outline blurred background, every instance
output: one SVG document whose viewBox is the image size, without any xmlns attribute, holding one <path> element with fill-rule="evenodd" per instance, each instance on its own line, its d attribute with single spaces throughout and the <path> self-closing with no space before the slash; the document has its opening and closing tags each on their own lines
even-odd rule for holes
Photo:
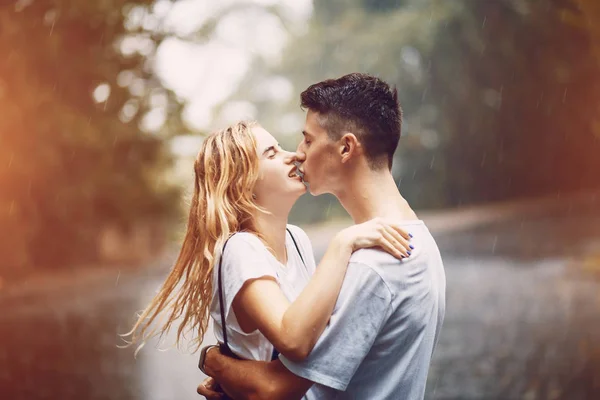
<svg viewBox="0 0 600 400">
<path fill-rule="evenodd" d="M 444 254 L 447 276 L 447 317 L 431 368 L 426 399 L 600 399 L 600 3 L 597 0 L 0 0 L 0 397 L 4 399 L 196 399 L 195 386 L 204 378 L 197 368 L 197 354 L 171 348 L 166 352 L 148 344 L 135 359 L 132 349 L 118 349 L 119 334 L 128 331 L 173 264 L 184 228 L 188 197 L 193 186 L 192 163 L 204 135 L 239 119 L 257 119 L 284 147 L 294 150 L 301 138 L 304 114 L 299 106 L 299 93 L 312 83 L 356 71 L 374 74 L 397 86 L 405 117 L 393 175 L 405 197 L 429 225 Z M 336 231 L 352 223 L 332 196 L 304 196 L 296 203 L 290 222 L 306 228 L 319 259 Z M 160 348 L 167 349 L 172 336 Z"/>
</svg>

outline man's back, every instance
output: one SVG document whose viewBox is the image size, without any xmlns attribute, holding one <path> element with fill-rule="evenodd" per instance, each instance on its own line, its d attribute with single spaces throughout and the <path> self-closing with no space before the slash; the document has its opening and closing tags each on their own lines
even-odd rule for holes
<svg viewBox="0 0 600 400">
<path fill-rule="evenodd" d="M 347 275 L 329 326 L 306 362 L 297 364 L 281 359 L 291 371 L 317 383 L 306 395 L 306 399 L 326 399 L 330 398 L 355 399 L 402 399 L 415 400 L 423 398 L 429 366 L 445 313 L 445 275 L 439 250 L 433 238 L 422 221 L 410 221 L 401 226 L 413 234 L 414 251 L 408 259 L 400 261 L 384 252 L 370 249 L 357 251 L 351 259 Z"/>
</svg>

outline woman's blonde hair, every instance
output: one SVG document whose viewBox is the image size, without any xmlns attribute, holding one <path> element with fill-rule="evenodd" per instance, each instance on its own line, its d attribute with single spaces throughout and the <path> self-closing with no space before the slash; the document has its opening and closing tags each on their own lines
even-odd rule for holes
<svg viewBox="0 0 600 400">
<path fill-rule="evenodd" d="M 130 344 L 140 343 L 139 350 L 148 339 L 168 332 L 175 320 L 183 318 L 177 330 L 176 344 L 180 345 L 186 329 L 198 334 L 192 341 L 194 352 L 200 347 L 208 326 L 210 306 L 213 286 L 212 275 L 216 259 L 226 240 L 235 232 L 244 231 L 258 234 L 253 217 L 255 211 L 263 211 L 252 198 L 252 191 L 258 178 L 259 160 L 256 149 L 256 140 L 250 129 L 258 124 L 252 122 L 240 122 L 221 131 L 213 133 L 204 140 L 194 164 L 195 184 L 184 241 L 176 262 L 158 293 L 139 317 L 132 330 L 124 336 L 132 335 Z"/>
</svg>

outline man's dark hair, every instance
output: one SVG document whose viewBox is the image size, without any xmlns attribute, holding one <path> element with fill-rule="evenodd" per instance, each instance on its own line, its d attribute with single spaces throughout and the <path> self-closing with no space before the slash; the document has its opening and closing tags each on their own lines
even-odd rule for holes
<svg viewBox="0 0 600 400">
<path fill-rule="evenodd" d="M 372 169 L 382 168 L 386 165 L 391 168 L 394 153 L 398 144 L 401 134 L 402 111 L 398 101 L 396 88 L 391 88 L 387 83 L 376 77 L 360 73 L 352 73 L 336 79 L 329 79 L 312 85 L 301 93 L 301 104 L 302 108 L 317 112 L 319 122 L 332 140 L 337 140 L 346 132 L 353 132 L 364 148 L 369 165 Z"/>
</svg>

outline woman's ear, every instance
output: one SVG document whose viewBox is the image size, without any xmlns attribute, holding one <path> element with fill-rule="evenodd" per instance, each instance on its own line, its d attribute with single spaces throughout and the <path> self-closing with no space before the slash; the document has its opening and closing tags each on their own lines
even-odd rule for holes
<svg viewBox="0 0 600 400">
<path fill-rule="evenodd" d="M 361 145 L 358 141 L 356 137 L 353 133 L 345 133 L 340 140 L 339 151 L 342 163 L 349 161 L 352 157 L 356 156 L 361 149 Z"/>
</svg>

